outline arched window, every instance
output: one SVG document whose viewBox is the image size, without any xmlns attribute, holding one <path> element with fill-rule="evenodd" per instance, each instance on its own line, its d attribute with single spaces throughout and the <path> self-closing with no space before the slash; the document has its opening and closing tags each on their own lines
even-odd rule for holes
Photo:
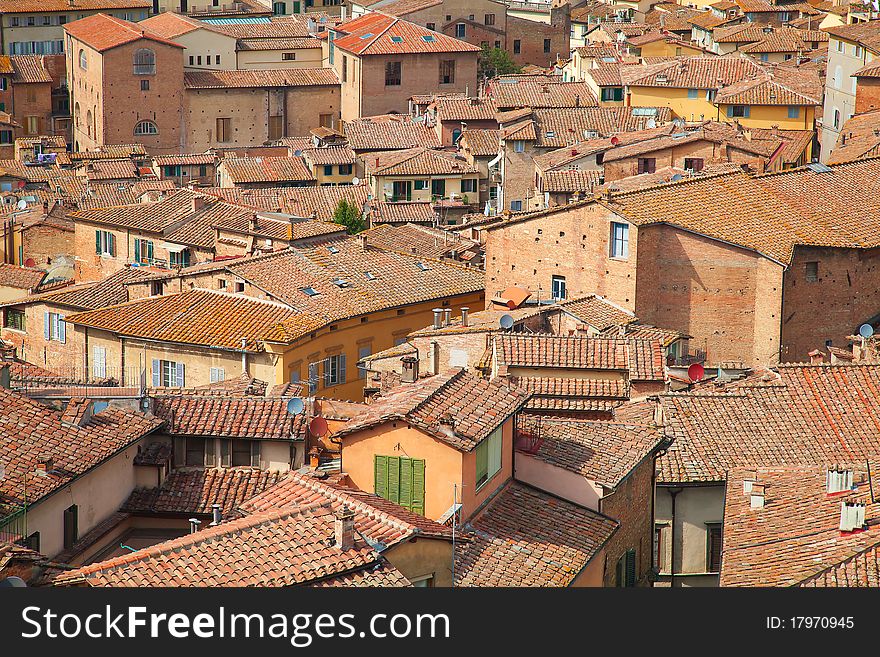
<svg viewBox="0 0 880 657">
<path fill-rule="evenodd" d="M 87 110 L 86 123 L 87 133 L 90 137 L 94 136 L 92 130 L 93 116 L 91 110 Z"/>
<path fill-rule="evenodd" d="M 83 70 L 87 69 L 87 57 L 84 49 L 80 49 L 79 54 L 79 65 Z"/>
<path fill-rule="evenodd" d="M 842 67 L 838 65 L 835 69 L 834 78 L 834 87 L 838 89 L 842 89 Z"/>
<path fill-rule="evenodd" d="M 75 126 L 78 127 L 80 126 L 81 116 L 80 104 L 76 101 L 74 108 L 74 118 Z"/>
<path fill-rule="evenodd" d="M 137 123 L 134 129 L 134 135 L 138 136 L 149 135 L 155 135 L 159 132 L 156 124 L 151 121 L 145 120 Z"/>
<path fill-rule="evenodd" d="M 136 75 L 154 75 L 156 71 L 155 52 L 149 49 L 139 49 L 135 51 L 133 58 L 133 73 Z"/>
</svg>

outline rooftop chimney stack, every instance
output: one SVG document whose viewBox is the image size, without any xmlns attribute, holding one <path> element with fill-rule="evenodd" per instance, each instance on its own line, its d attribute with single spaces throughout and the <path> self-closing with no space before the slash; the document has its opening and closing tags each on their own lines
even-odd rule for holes
<svg viewBox="0 0 880 657">
<path fill-rule="evenodd" d="M 197 212 L 202 209 L 205 205 L 205 197 L 198 195 L 194 195 L 192 199 L 192 211 L 193 213 Z"/>
<path fill-rule="evenodd" d="M 821 364 L 824 360 L 824 353 L 818 349 L 814 349 L 808 353 L 809 361 L 811 365 Z"/>
<path fill-rule="evenodd" d="M 199 530 L 199 526 L 202 522 L 198 519 L 193 517 L 189 519 L 190 527 L 190 533 L 195 533 Z"/>
<path fill-rule="evenodd" d="M 469 312 L 469 307 L 461 307 L 461 324 L 464 328 L 469 326 L 468 322 L 469 318 L 468 314 Z"/>
<path fill-rule="evenodd" d="M 45 454 L 39 457 L 36 467 L 36 472 L 43 474 L 48 474 L 52 472 L 54 463 L 51 455 Z"/>
<path fill-rule="evenodd" d="M 418 358 L 413 356 L 406 356 L 401 359 L 403 370 L 401 380 L 405 383 L 411 383 L 417 381 L 419 373 Z"/>
<path fill-rule="evenodd" d="M 213 518 L 211 526 L 216 526 L 222 523 L 222 517 L 221 504 L 217 503 L 212 504 Z"/>
<path fill-rule="evenodd" d="M 434 308 L 433 311 L 434 317 L 433 324 L 433 328 L 437 329 L 442 328 L 442 322 L 443 308 Z"/>
<path fill-rule="evenodd" d="M 335 513 L 335 521 L 334 525 L 335 533 L 335 546 L 342 551 L 348 551 L 354 547 L 354 523 L 355 513 L 344 504 L 343 507 Z"/>
<path fill-rule="evenodd" d="M 452 312 L 451 308 L 446 307 L 448 308 L 443 309 L 444 316 L 443 321 L 443 325 L 445 326 L 449 326 L 451 322 L 451 312 Z"/>
<path fill-rule="evenodd" d="M 361 248 L 363 252 L 366 252 L 367 248 L 367 236 L 362 233 L 358 235 L 358 236 L 360 243 Z"/>
</svg>

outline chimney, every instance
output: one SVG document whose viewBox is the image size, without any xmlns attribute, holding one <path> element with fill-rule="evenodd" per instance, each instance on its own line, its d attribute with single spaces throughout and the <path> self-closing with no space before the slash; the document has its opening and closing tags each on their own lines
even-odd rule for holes
<svg viewBox="0 0 880 657">
<path fill-rule="evenodd" d="M 202 209 L 205 205 L 205 197 L 197 195 L 192 196 L 192 212 L 195 213 Z"/>
<path fill-rule="evenodd" d="M 750 508 L 755 509 L 759 509 L 765 507 L 765 494 L 764 485 L 753 482 L 751 486 L 750 497 Z"/>
<path fill-rule="evenodd" d="M 347 505 L 343 505 L 343 507 L 335 513 L 334 531 L 335 535 L 335 546 L 342 551 L 348 551 L 354 547 L 354 522 L 355 514 Z"/>
<path fill-rule="evenodd" d="M 464 327 L 468 327 L 468 319 L 469 307 L 461 307 L 461 325 Z"/>
<path fill-rule="evenodd" d="M 213 517 L 213 521 L 211 522 L 211 526 L 216 526 L 222 523 L 222 517 L 221 504 L 217 503 L 212 504 Z"/>
<path fill-rule="evenodd" d="M 68 402 L 61 416 L 61 424 L 70 427 L 84 427 L 88 425 L 92 418 L 93 414 L 93 404 L 91 400 L 83 398 L 71 398 Z"/>
<path fill-rule="evenodd" d="M 37 473 L 44 474 L 48 474 L 52 472 L 54 464 L 52 456 L 47 454 L 44 454 L 39 456 L 35 469 Z"/>
<path fill-rule="evenodd" d="M 443 323 L 444 326 L 449 326 L 451 321 L 451 308 L 445 308 L 443 311 L 444 314 Z"/>
<path fill-rule="evenodd" d="M 406 356 L 401 359 L 403 369 L 402 374 L 401 381 L 405 383 L 413 383 L 418 379 L 419 371 L 417 357 L 411 356 Z"/>
<path fill-rule="evenodd" d="M 357 235 L 363 252 L 366 252 L 367 248 L 367 236 L 368 235 L 361 233 Z"/>
<path fill-rule="evenodd" d="M 439 374 L 440 366 L 440 348 L 439 344 L 436 340 L 432 340 L 429 346 L 429 365 L 430 373 L 434 375 Z"/>
<path fill-rule="evenodd" d="M 251 232 L 257 231 L 256 230 L 258 226 L 258 221 L 256 213 L 255 215 L 250 218 L 249 223 L 249 228 Z"/>
<path fill-rule="evenodd" d="M 195 533 L 199 530 L 199 526 L 202 522 L 198 519 L 194 517 L 189 519 L 190 527 L 190 533 Z"/>
<path fill-rule="evenodd" d="M 434 317 L 433 324 L 433 328 L 437 329 L 442 328 L 442 322 L 443 308 L 434 308 L 433 311 Z"/>
<path fill-rule="evenodd" d="M 811 365 L 821 364 L 824 360 L 824 354 L 821 350 L 815 349 L 808 353 L 809 361 Z"/>
</svg>

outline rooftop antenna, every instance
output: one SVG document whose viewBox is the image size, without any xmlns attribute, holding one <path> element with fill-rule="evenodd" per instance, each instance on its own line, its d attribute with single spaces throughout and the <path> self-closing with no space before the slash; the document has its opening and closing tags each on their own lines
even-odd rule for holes
<svg viewBox="0 0 880 657">
<path fill-rule="evenodd" d="M 499 322 L 500 327 L 505 330 L 508 330 L 513 327 L 514 321 L 513 317 L 509 314 L 505 314 L 500 317 Z"/>
<path fill-rule="evenodd" d="M 294 397 L 289 400 L 286 407 L 288 414 L 295 416 L 300 414 L 304 411 L 305 405 L 302 399 L 298 397 Z"/>
<path fill-rule="evenodd" d="M 689 380 L 693 383 L 699 382 L 703 379 L 705 372 L 703 365 L 699 363 L 692 363 L 688 368 L 687 372 Z"/>
</svg>

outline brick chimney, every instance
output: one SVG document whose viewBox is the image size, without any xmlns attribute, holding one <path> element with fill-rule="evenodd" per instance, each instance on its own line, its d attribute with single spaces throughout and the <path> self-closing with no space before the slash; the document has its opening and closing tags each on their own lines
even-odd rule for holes
<svg viewBox="0 0 880 657">
<path fill-rule="evenodd" d="M 809 361 L 811 365 L 820 364 L 824 361 L 824 354 L 821 350 L 815 349 L 808 353 Z"/>
<path fill-rule="evenodd" d="M 205 205 L 205 197 L 197 195 L 192 196 L 192 212 L 195 213 L 201 210 Z"/>
<path fill-rule="evenodd" d="M 401 382 L 406 383 L 411 383 L 417 381 L 419 374 L 419 362 L 417 357 L 411 356 L 405 356 L 401 358 L 402 370 Z"/>
<path fill-rule="evenodd" d="M 35 469 L 37 473 L 45 474 L 49 474 L 53 470 L 54 466 L 54 462 L 52 456 L 48 454 L 44 454 L 39 456 Z"/>
<path fill-rule="evenodd" d="M 351 550 L 354 546 L 354 526 L 355 512 L 345 505 L 341 509 L 335 512 L 334 532 L 335 536 L 335 545 L 339 550 L 344 551 Z"/>
</svg>

